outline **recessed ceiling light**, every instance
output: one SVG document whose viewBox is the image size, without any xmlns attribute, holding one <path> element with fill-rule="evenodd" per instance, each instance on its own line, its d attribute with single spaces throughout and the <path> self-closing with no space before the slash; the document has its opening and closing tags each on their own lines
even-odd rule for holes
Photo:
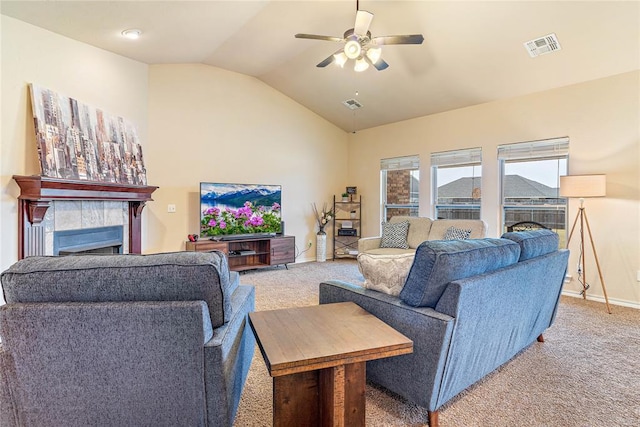
<svg viewBox="0 0 640 427">
<path fill-rule="evenodd" d="M 141 30 L 137 29 L 129 29 L 122 31 L 122 33 L 121 34 L 125 37 L 133 40 L 137 39 L 141 36 L 142 32 Z"/>
</svg>

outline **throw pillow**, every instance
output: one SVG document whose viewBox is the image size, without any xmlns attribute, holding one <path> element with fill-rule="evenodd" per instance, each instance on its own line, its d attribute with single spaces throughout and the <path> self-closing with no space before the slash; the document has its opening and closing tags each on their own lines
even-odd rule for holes
<svg viewBox="0 0 640 427">
<path fill-rule="evenodd" d="M 446 231 L 443 240 L 464 240 L 468 239 L 471 233 L 471 229 L 466 230 L 457 228 L 451 225 Z"/>
<path fill-rule="evenodd" d="M 407 240 L 407 237 L 409 225 L 409 221 L 401 221 L 403 222 L 394 223 L 382 222 L 382 229 L 383 227 L 380 248 L 391 248 L 408 249 L 409 247 Z"/>
</svg>

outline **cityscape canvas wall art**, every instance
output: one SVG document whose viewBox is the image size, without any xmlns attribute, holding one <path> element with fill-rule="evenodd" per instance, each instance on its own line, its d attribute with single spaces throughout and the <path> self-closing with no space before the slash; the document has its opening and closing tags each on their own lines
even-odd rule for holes
<svg viewBox="0 0 640 427">
<path fill-rule="evenodd" d="M 137 185 L 146 185 L 147 181 L 142 151 L 134 125 L 121 117 L 113 116 L 97 108 L 92 107 L 48 89 L 31 84 L 30 88 L 37 145 L 42 175 L 47 177 Z"/>
</svg>

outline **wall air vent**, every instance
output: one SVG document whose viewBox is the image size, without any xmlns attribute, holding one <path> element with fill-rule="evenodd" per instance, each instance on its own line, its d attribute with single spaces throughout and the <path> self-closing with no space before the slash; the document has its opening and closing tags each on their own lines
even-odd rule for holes
<svg viewBox="0 0 640 427">
<path fill-rule="evenodd" d="M 348 108 L 352 110 L 355 110 L 363 107 L 363 105 L 358 101 L 354 99 L 349 99 L 342 102 L 343 106 L 344 105 Z"/>
<path fill-rule="evenodd" d="M 543 37 L 528 41 L 523 44 L 532 58 L 545 54 L 553 52 L 561 49 L 561 47 L 555 34 L 556 33 L 552 33 Z"/>
</svg>

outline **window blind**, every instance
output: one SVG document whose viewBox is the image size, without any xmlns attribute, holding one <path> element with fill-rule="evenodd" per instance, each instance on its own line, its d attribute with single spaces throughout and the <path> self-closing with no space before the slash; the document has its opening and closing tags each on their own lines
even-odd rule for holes
<svg viewBox="0 0 640 427">
<path fill-rule="evenodd" d="M 482 151 L 480 147 L 476 148 L 449 151 L 432 153 L 431 156 L 431 166 L 455 166 L 476 165 L 481 163 L 482 157 Z"/>
<path fill-rule="evenodd" d="M 501 145 L 498 146 L 498 159 L 507 161 L 516 160 L 553 158 L 565 156 L 569 153 L 569 137 L 562 137 L 551 139 L 534 141 Z"/>
<path fill-rule="evenodd" d="M 419 155 L 411 155 L 413 156 L 395 157 L 396 158 L 381 159 L 381 165 L 380 163 L 381 170 L 400 170 L 415 169 L 419 169 Z"/>
</svg>

